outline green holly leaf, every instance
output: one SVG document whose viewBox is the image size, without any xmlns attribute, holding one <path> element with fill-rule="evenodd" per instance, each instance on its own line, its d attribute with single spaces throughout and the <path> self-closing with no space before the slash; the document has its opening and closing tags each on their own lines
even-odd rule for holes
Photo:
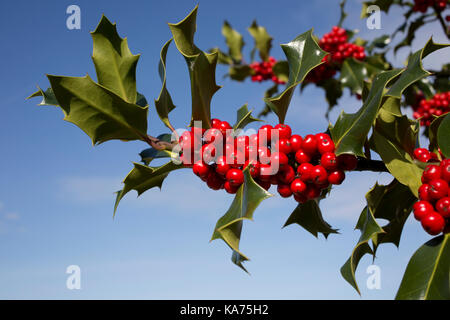
<svg viewBox="0 0 450 320">
<path fill-rule="evenodd" d="M 406 68 L 399 78 L 390 88 L 386 96 L 391 96 L 400 99 L 404 90 L 412 84 L 425 77 L 431 74 L 431 73 L 423 69 L 422 64 L 422 60 L 430 54 L 440 49 L 450 46 L 449 44 L 437 44 L 433 42 L 431 37 L 426 44 L 422 49 L 417 51 L 408 58 L 408 63 Z"/>
<path fill-rule="evenodd" d="M 383 243 L 392 243 L 398 247 L 403 227 L 411 211 L 413 204 L 416 200 L 415 196 L 411 192 L 408 187 L 403 185 L 394 179 L 390 184 L 385 186 L 376 184 L 366 195 L 367 205 L 362 212 L 355 228 L 361 231 L 361 235 L 350 257 L 341 269 L 341 273 L 345 280 L 348 282 L 360 293 L 355 277 L 355 272 L 358 266 L 360 259 L 366 254 L 370 254 L 375 258 L 376 251 L 379 245 Z M 383 219 L 389 222 L 382 228 L 375 219 Z"/>
<path fill-rule="evenodd" d="M 41 96 L 42 97 L 42 101 L 37 105 L 42 106 L 59 106 L 59 104 L 53 92 L 52 88 L 48 88 L 45 92 L 38 85 L 38 91 L 35 92 L 25 99 L 30 99 L 32 98 Z"/>
<path fill-rule="evenodd" d="M 255 19 L 252 24 L 248 29 L 249 32 L 254 39 L 255 43 L 255 47 L 259 52 L 260 57 L 262 61 L 266 61 L 269 57 L 270 51 L 272 44 L 272 38 L 264 27 L 258 25 L 258 24 Z"/>
<path fill-rule="evenodd" d="M 120 97 L 111 91 L 93 81 L 89 76 L 81 77 L 70 77 L 47 75 L 56 99 L 58 103 L 65 115 L 64 120 L 74 123 L 76 125 L 91 137 L 93 144 L 98 144 L 109 140 L 118 139 L 127 141 L 132 140 L 145 140 L 146 136 L 148 107 L 142 107 L 125 101 Z"/>
<path fill-rule="evenodd" d="M 358 285 L 356 281 L 355 274 L 356 270 L 361 259 L 365 254 L 374 254 L 368 242 L 373 239 L 376 235 L 385 232 L 378 224 L 375 219 L 369 206 L 366 206 L 363 210 L 358 221 L 357 225 L 355 229 L 359 229 L 361 231 L 361 235 L 359 239 L 357 244 L 353 250 L 350 257 L 346 262 L 341 268 L 341 274 L 346 281 L 355 288 L 355 289 L 361 295 Z"/>
<path fill-rule="evenodd" d="M 416 164 L 412 155 L 414 151 L 418 137 L 419 129 L 419 125 L 417 121 L 411 120 L 404 116 L 399 116 L 382 108 L 376 120 L 371 141 L 376 151 L 380 156 L 391 174 L 400 182 L 410 188 L 417 197 L 418 189 L 422 185 L 421 178 L 423 170 Z"/>
<path fill-rule="evenodd" d="M 153 159 L 162 158 L 177 158 L 177 154 L 176 154 L 170 150 L 158 150 L 152 147 L 150 148 L 144 149 L 139 155 L 141 156 L 141 160 L 144 164 L 148 166 Z M 157 137 L 158 140 L 168 142 L 172 142 L 172 135 L 170 134 L 162 134 Z"/>
<path fill-rule="evenodd" d="M 397 300 L 450 300 L 450 234 L 449 233 L 436 237 L 430 240 L 420 247 L 414 254 L 408 264 L 398 291 L 396 297 Z"/>
<path fill-rule="evenodd" d="M 329 117 L 329 113 L 332 109 L 334 106 L 338 105 L 338 101 L 342 96 L 343 92 L 342 88 L 341 83 L 340 81 L 334 78 L 328 78 L 328 79 L 321 81 L 317 84 L 317 86 L 323 88 L 325 92 L 326 101 L 328 102 L 328 108 L 326 114 L 327 119 Z"/>
<path fill-rule="evenodd" d="M 232 65 L 234 62 L 232 58 L 227 54 L 222 51 L 218 48 L 214 48 L 209 50 L 210 53 L 217 53 L 218 55 L 218 61 L 217 61 L 219 64 Z"/>
<path fill-rule="evenodd" d="M 394 70 L 381 72 L 374 78 L 373 83 L 367 97 L 366 96 L 363 106 L 355 113 L 349 114 L 342 112 L 338 118 L 334 126 L 330 126 L 330 130 L 333 140 L 336 145 L 336 154 L 338 155 L 346 153 L 354 154 L 358 156 L 365 157 L 363 149 L 367 136 L 378 113 L 386 86 L 389 82 L 400 74 L 403 70 L 396 69 Z"/>
<path fill-rule="evenodd" d="M 351 58 L 352 59 L 346 59 L 342 65 L 340 77 L 340 81 L 343 87 L 347 87 L 354 93 L 361 95 L 364 81 L 368 76 L 368 71 L 364 63 Z"/>
<path fill-rule="evenodd" d="M 298 36 L 292 41 L 286 44 L 282 44 L 281 46 L 287 58 L 289 66 L 289 80 L 284 91 L 272 98 L 265 98 L 264 100 L 273 112 L 277 114 L 280 123 L 284 123 L 285 117 L 291 100 L 296 86 L 303 81 L 307 74 L 314 68 L 322 63 L 322 59 L 327 53 L 321 49 L 313 37 L 312 29 Z"/>
<path fill-rule="evenodd" d="M 162 88 L 159 95 L 158 99 L 155 100 L 155 104 L 156 110 L 159 116 L 162 121 L 169 129 L 174 130 L 169 120 L 168 115 L 175 107 L 172 100 L 171 96 L 166 87 L 166 59 L 168 48 L 172 40 L 171 38 L 170 40 L 166 42 L 161 51 L 160 56 L 160 60 L 158 69 L 160 78 L 162 82 Z"/>
<path fill-rule="evenodd" d="M 305 203 L 297 205 L 297 206 L 291 214 L 283 227 L 293 224 L 297 224 L 302 227 L 313 235 L 317 238 L 319 233 L 323 234 L 326 239 L 329 234 L 337 234 L 339 233 L 337 229 L 333 229 L 330 224 L 325 221 L 322 214 L 317 200 L 310 200 Z"/>
<path fill-rule="evenodd" d="M 137 94 L 136 89 L 136 67 L 139 59 L 139 55 L 133 55 L 128 47 L 127 39 L 123 39 L 117 34 L 116 24 L 112 24 L 104 15 L 93 33 L 91 33 L 93 40 L 93 53 L 92 57 L 95 67 L 99 84 L 107 88 L 129 103 L 136 103 Z"/>
<path fill-rule="evenodd" d="M 273 73 L 277 76 L 279 80 L 286 82 L 289 80 L 289 66 L 288 62 L 284 60 L 281 60 L 276 62 L 272 69 Z"/>
<path fill-rule="evenodd" d="M 253 70 L 250 66 L 246 65 L 231 65 L 229 69 L 228 75 L 229 75 L 231 79 L 238 81 L 243 81 L 248 77 L 252 75 L 253 71 Z"/>
<path fill-rule="evenodd" d="M 114 216 L 116 212 L 118 205 L 120 201 L 126 194 L 132 190 L 137 190 L 138 196 L 146 191 L 151 189 L 157 187 L 161 189 L 163 181 L 168 175 L 172 171 L 179 169 L 184 168 L 182 165 L 178 165 L 171 161 L 159 167 L 151 167 L 137 163 L 134 163 L 134 167 L 128 174 L 124 180 L 124 188 L 116 193 L 117 195 L 114 207 Z"/>
<path fill-rule="evenodd" d="M 429 16 L 427 15 L 420 15 L 417 19 L 410 23 L 407 30 L 406 35 L 394 48 L 394 55 L 400 48 L 405 47 L 410 47 L 417 31 L 420 27 L 424 25 L 424 20 Z M 405 30 L 406 26 L 404 26 Z"/>
<path fill-rule="evenodd" d="M 240 238 L 244 220 L 253 220 L 253 214 L 258 205 L 264 200 L 272 196 L 272 195 L 254 181 L 249 172 L 247 167 L 244 171 L 244 182 L 238 190 L 234 199 L 229 209 L 218 221 L 215 227 L 211 241 L 217 239 L 221 239 L 233 250 L 232 259 L 233 262 L 247 272 L 247 271 L 241 263 L 248 260 L 248 258 L 240 252 L 239 247 Z"/>
<path fill-rule="evenodd" d="M 234 61 L 239 62 L 242 60 L 242 49 L 244 45 L 244 43 L 242 35 L 231 27 L 231 26 L 226 20 L 222 28 L 222 33 L 226 40 L 226 43 L 229 49 L 229 55 Z"/>
<path fill-rule="evenodd" d="M 268 98 L 272 97 L 276 94 L 278 93 L 278 84 L 274 83 L 270 88 L 265 91 L 264 98 Z M 272 111 L 268 105 L 266 104 L 265 104 L 263 109 L 258 115 L 258 117 L 266 116 L 272 112 Z"/>
<path fill-rule="evenodd" d="M 441 151 L 446 158 L 450 158 L 450 114 L 447 114 L 442 121 L 438 129 L 437 136 L 437 140 L 439 148 L 440 146 Z"/>
<path fill-rule="evenodd" d="M 186 61 L 190 75 L 191 87 L 192 108 L 191 127 L 194 121 L 201 121 L 203 128 L 209 129 L 211 125 L 211 113 L 210 108 L 212 97 L 220 88 L 215 81 L 215 72 L 218 56 L 217 52 L 209 54 L 200 50 L 194 43 L 194 36 L 196 29 L 196 21 L 198 6 L 196 6 L 188 16 L 178 23 L 174 24 L 169 23 L 169 27 L 172 33 L 173 38 L 177 48 L 184 57 Z"/>
<path fill-rule="evenodd" d="M 437 117 L 433 120 L 428 128 L 429 148 L 429 150 L 438 154 L 438 147 L 439 149 L 438 140 L 438 130 L 443 120 L 447 115 L 448 114 L 445 114 L 438 117 Z"/>
<path fill-rule="evenodd" d="M 233 129 L 236 130 L 245 128 L 247 125 L 253 122 L 263 121 L 252 116 L 252 110 L 248 110 L 247 103 L 240 108 L 237 111 L 237 118 L 236 122 L 233 126 Z"/>
<path fill-rule="evenodd" d="M 365 48 L 368 52 L 372 52 L 375 48 L 382 49 L 389 45 L 389 44 L 391 41 L 391 37 L 388 35 L 383 35 L 379 37 L 378 37 L 371 41 L 369 45 Z"/>
</svg>

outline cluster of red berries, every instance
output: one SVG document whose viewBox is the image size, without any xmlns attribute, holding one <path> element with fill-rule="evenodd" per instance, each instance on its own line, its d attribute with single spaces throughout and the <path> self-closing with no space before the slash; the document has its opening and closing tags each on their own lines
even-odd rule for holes
<svg viewBox="0 0 450 320">
<path fill-rule="evenodd" d="M 280 80 L 273 72 L 273 67 L 276 63 L 276 59 L 272 57 L 268 57 L 270 58 L 266 61 L 260 62 L 254 62 L 250 64 L 250 68 L 253 70 L 253 74 L 250 79 L 254 82 L 261 82 L 265 80 L 272 80 L 274 83 L 279 84 L 285 84 L 285 81 Z"/>
<path fill-rule="evenodd" d="M 357 159 L 354 155 L 344 154 L 336 157 L 334 143 L 328 134 L 324 133 L 313 135 L 306 135 L 303 139 L 300 135 L 294 134 L 288 125 L 278 124 L 274 127 L 267 125 L 262 126 L 257 133 L 249 136 L 232 136 L 231 126 L 225 121 L 212 119 L 212 128 L 202 133 L 203 137 L 188 130 L 179 138 L 184 152 L 181 157 L 184 164 L 188 166 L 192 164 L 193 172 L 203 180 L 213 190 L 225 189 L 228 193 L 235 194 L 244 180 L 243 170 L 248 167 L 249 173 L 258 184 L 267 190 L 273 185 L 277 185 L 278 192 L 283 197 L 289 197 L 293 195 L 296 201 L 302 203 L 320 196 L 322 190 L 328 188 L 331 184 L 337 185 L 341 184 L 345 178 L 345 171 L 355 169 L 357 165 Z M 199 159 L 187 158 L 185 154 L 186 147 L 193 155 L 197 151 L 193 149 L 196 142 L 199 147 Z"/>
<path fill-rule="evenodd" d="M 432 99 L 426 100 L 421 92 L 416 95 L 416 103 L 412 107 L 414 111 L 412 116 L 416 119 L 420 119 L 420 124 L 423 126 L 429 126 L 434 119 L 434 116 L 440 116 L 449 112 L 450 112 L 450 91 L 447 92 L 435 94 Z"/>
<path fill-rule="evenodd" d="M 422 175 L 422 184 L 419 190 L 419 201 L 414 204 L 413 209 L 415 219 L 420 221 L 425 231 L 432 235 L 437 235 L 450 229 L 450 190 L 449 186 L 450 180 L 450 159 L 438 160 L 436 155 L 423 148 L 417 148 L 414 153 L 417 160 L 424 162 L 434 162 L 427 165 Z"/>
<path fill-rule="evenodd" d="M 335 26 L 334 26 L 330 32 L 325 34 L 319 42 L 319 46 L 324 50 L 330 53 L 321 60 L 325 62 L 311 71 L 308 75 L 307 80 L 316 83 L 334 76 L 339 69 L 344 60 L 352 57 L 358 60 L 362 60 L 366 58 L 364 47 L 348 42 L 348 37 L 345 29 Z"/>
<path fill-rule="evenodd" d="M 446 0 L 414 0 L 414 2 L 413 11 L 425 13 L 428 9 L 429 7 L 433 7 L 437 9 L 439 11 L 443 11 L 449 2 Z"/>
</svg>

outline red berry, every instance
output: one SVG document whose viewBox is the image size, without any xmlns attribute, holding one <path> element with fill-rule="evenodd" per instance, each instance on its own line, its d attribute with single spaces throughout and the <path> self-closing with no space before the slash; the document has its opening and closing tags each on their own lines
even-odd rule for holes
<svg viewBox="0 0 450 320">
<path fill-rule="evenodd" d="M 281 168 L 287 165 L 289 161 L 289 159 L 287 155 L 281 152 L 275 152 L 271 154 L 271 164 L 275 166 L 278 165 L 280 169 Z"/>
<path fill-rule="evenodd" d="M 215 159 L 216 155 L 216 146 L 213 144 L 206 144 L 202 146 L 201 151 L 202 158 L 205 163 L 209 163 Z"/>
<path fill-rule="evenodd" d="M 450 159 L 444 159 L 441 163 L 440 165 L 441 169 L 441 178 L 449 183 L 450 183 Z"/>
<path fill-rule="evenodd" d="M 317 139 L 317 141 L 320 141 L 324 139 L 331 140 L 330 136 L 326 133 L 319 133 L 315 135 Z"/>
<path fill-rule="evenodd" d="M 292 132 L 291 127 L 285 124 L 278 124 L 273 128 L 277 130 L 278 130 L 279 135 L 279 139 L 290 139 Z"/>
<path fill-rule="evenodd" d="M 421 221 L 421 223 L 426 232 L 427 232 L 431 235 L 436 235 L 440 234 L 443 230 L 445 226 L 445 221 L 443 217 L 437 213 L 435 212 L 431 212 L 425 216 Z"/>
<path fill-rule="evenodd" d="M 289 139 L 280 139 L 278 145 L 278 151 L 283 153 L 288 154 L 292 152 L 292 149 L 291 144 Z"/>
<path fill-rule="evenodd" d="M 302 143 L 302 150 L 310 155 L 314 155 L 317 151 L 317 138 L 313 135 L 306 135 Z"/>
<path fill-rule="evenodd" d="M 295 172 L 293 168 L 289 165 L 286 165 L 288 166 L 283 167 L 279 173 L 278 176 L 279 181 L 284 184 L 290 184 L 295 178 Z"/>
<path fill-rule="evenodd" d="M 351 171 L 355 169 L 357 166 L 358 162 L 357 157 L 351 154 L 342 154 L 338 156 L 338 165 L 342 170 Z"/>
<path fill-rule="evenodd" d="M 278 193 L 283 197 L 286 198 L 291 196 L 292 194 L 292 192 L 289 185 L 283 184 L 279 184 L 277 188 Z"/>
<path fill-rule="evenodd" d="M 256 181 L 260 186 L 266 190 L 270 190 L 269 189 L 271 185 L 269 181 L 257 180 L 259 181 Z"/>
<path fill-rule="evenodd" d="M 340 185 L 345 179 L 345 172 L 341 170 L 331 172 L 328 176 L 328 182 L 331 184 L 336 185 Z"/>
<path fill-rule="evenodd" d="M 262 146 L 258 148 L 258 158 L 261 163 L 263 163 L 268 164 L 270 161 L 271 153 L 269 149 L 266 147 Z"/>
<path fill-rule="evenodd" d="M 227 132 L 227 130 L 232 130 L 232 128 L 230 124 L 226 121 L 221 121 L 219 125 L 219 129 L 222 133 L 224 137 L 225 136 Z"/>
<path fill-rule="evenodd" d="M 314 170 L 314 166 L 312 164 L 308 163 L 302 163 L 297 169 L 297 174 L 298 174 L 300 179 L 305 182 L 308 182 L 312 180 L 312 171 Z"/>
<path fill-rule="evenodd" d="M 320 154 L 323 154 L 329 152 L 334 152 L 335 150 L 335 145 L 333 141 L 329 138 L 323 137 L 322 139 L 318 140 L 317 147 L 318 150 Z"/>
<path fill-rule="evenodd" d="M 434 211 L 432 204 L 427 201 L 422 201 L 424 200 L 416 202 L 413 206 L 413 210 L 414 216 L 416 220 L 420 221 L 427 215 L 431 212 Z"/>
<path fill-rule="evenodd" d="M 435 165 L 428 165 L 425 169 L 422 175 L 422 183 L 427 183 L 433 180 L 440 179 L 441 177 L 441 169 L 439 166 Z"/>
<path fill-rule="evenodd" d="M 292 135 L 290 139 L 290 147 L 291 145 L 292 152 L 294 152 L 298 151 L 301 147 L 303 140 L 301 136 L 299 135 Z"/>
<path fill-rule="evenodd" d="M 308 200 L 310 200 L 318 198 L 320 195 L 320 191 L 321 191 L 319 187 L 314 185 L 308 185 L 305 193 Z"/>
<path fill-rule="evenodd" d="M 221 120 L 214 118 L 212 119 L 211 120 L 211 127 L 217 129 L 221 129 L 219 128 L 221 121 Z"/>
<path fill-rule="evenodd" d="M 430 192 L 430 185 L 428 184 L 423 184 L 419 187 L 418 192 L 419 198 L 420 200 L 429 201 L 433 201 L 433 200 L 430 195 L 429 190 Z"/>
<path fill-rule="evenodd" d="M 450 217 L 450 197 L 446 196 L 448 197 L 441 198 L 436 204 L 436 209 L 438 213 L 442 215 L 445 219 L 449 219 Z"/>
<path fill-rule="evenodd" d="M 300 164 L 304 163 L 308 163 L 312 160 L 311 159 L 310 155 L 306 153 L 306 152 L 301 149 L 300 149 L 296 152 L 295 156 L 296 162 Z"/>
<path fill-rule="evenodd" d="M 323 167 L 328 171 L 333 171 L 337 170 L 338 166 L 337 158 L 335 154 L 331 152 L 327 152 L 322 154 L 320 162 Z"/>
<path fill-rule="evenodd" d="M 241 169 L 231 169 L 227 172 L 226 177 L 227 181 L 229 182 L 231 186 L 237 187 L 241 185 L 244 181 L 244 175 Z"/>
<path fill-rule="evenodd" d="M 239 188 L 240 187 L 238 187 L 231 185 L 229 181 L 225 181 L 224 186 L 224 188 L 227 192 L 231 194 L 235 194 Z"/>
<path fill-rule="evenodd" d="M 201 161 L 197 161 L 193 166 L 193 173 L 202 178 L 207 176 L 209 174 L 210 170 L 209 165 L 204 162 L 200 160 Z"/>
<path fill-rule="evenodd" d="M 431 159 L 431 157 L 430 153 L 427 149 L 423 148 L 418 148 L 414 150 L 414 157 L 418 160 L 422 162 L 426 162 Z"/>
<path fill-rule="evenodd" d="M 273 174 L 273 171 L 271 165 L 267 164 L 260 164 L 260 174 L 259 179 L 262 181 L 270 181 Z"/>
<path fill-rule="evenodd" d="M 447 182 L 441 179 L 437 179 L 430 182 L 429 183 L 430 188 L 429 190 L 429 194 L 432 199 L 437 200 L 446 196 L 447 196 L 449 189 Z"/>
<path fill-rule="evenodd" d="M 265 125 L 261 127 L 260 127 L 258 131 L 258 135 L 259 143 L 263 146 L 268 146 L 269 143 L 270 145 L 272 135 L 273 127 L 270 125 Z"/>
<path fill-rule="evenodd" d="M 221 177 L 217 174 L 215 172 L 211 172 L 208 176 L 206 181 L 208 186 L 209 187 L 214 190 L 218 190 L 222 188 L 225 182 L 222 177 Z"/>
<path fill-rule="evenodd" d="M 227 164 L 225 155 L 221 157 L 217 159 L 219 160 L 216 161 L 216 172 L 224 177 L 227 173 L 231 168 L 229 164 Z"/>
<path fill-rule="evenodd" d="M 204 135 L 204 139 L 206 143 L 210 143 L 214 142 L 217 144 L 222 143 L 223 139 L 223 136 L 220 130 L 215 128 L 213 128 L 207 130 Z"/>
<path fill-rule="evenodd" d="M 292 181 L 290 185 L 290 190 L 291 188 L 292 193 L 297 194 L 295 195 L 301 194 L 305 192 L 307 188 L 307 185 L 303 181 L 298 178 Z"/>
<path fill-rule="evenodd" d="M 314 167 L 311 174 L 312 176 L 312 181 L 317 185 L 321 185 L 327 182 L 328 182 L 328 175 L 324 167 L 320 165 L 318 165 Z"/>
</svg>

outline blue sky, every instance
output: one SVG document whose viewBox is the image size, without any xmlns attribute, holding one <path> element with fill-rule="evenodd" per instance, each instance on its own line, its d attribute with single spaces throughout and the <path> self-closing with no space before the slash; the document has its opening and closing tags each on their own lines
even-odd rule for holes
<svg viewBox="0 0 450 320">
<path fill-rule="evenodd" d="M 360 234 L 353 230 L 364 203 L 364 195 L 375 182 L 386 183 L 391 180 L 388 174 L 350 173 L 343 185 L 333 189 L 332 196 L 321 203 L 325 218 L 342 233 L 318 240 L 297 226 L 281 227 L 295 206 L 294 200 L 276 196 L 264 202 L 255 212 L 255 221 L 245 223 L 240 249 L 252 259 L 246 265 L 252 275 L 247 275 L 230 262 L 230 249 L 220 241 L 209 242 L 216 221 L 227 209 L 233 199 L 229 194 L 210 190 L 188 170 L 175 172 L 166 179 L 162 191 L 151 190 L 137 199 L 135 193 L 130 193 L 121 203 L 116 219 L 112 219 L 113 195 L 145 146 L 142 142 L 108 142 L 94 148 L 86 135 L 75 126 L 62 120 L 62 111 L 52 107 L 37 107 L 38 100 L 24 101 L 37 85 L 47 88 L 46 73 L 77 76 L 96 75 L 91 61 L 92 43 L 89 32 L 94 30 L 103 12 L 110 20 L 117 22 L 120 35 L 128 38 L 131 52 L 141 54 L 137 72 L 138 88 L 151 101 L 158 96 L 160 85 L 157 70 L 160 48 L 170 37 L 167 22 L 178 22 L 196 5 L 197 1 L 56 1 L 34 2 L 19 0 L 2 3 L 0 23 L 4 46 L 1 52 L 2 88 L 0 134 L 2 179 L 0 186 L 0 298 L 63 299 L 154 299 L 360 299 L 359 295 L 341 278 L 339 270 L 350 254 Z M 200 1 L 196 42 L 204 50 L 217 46 L 224 48 L 221 26 L 225 18 L 246 37 L 245 53 L 247 58 L 253 42 L 245 30 L 255 18 L 274 36 L 272 56 L 283 58 L 279 44 L 287 42 L 312 27 L 319 36 L 328 31 L 339 19 L 338 1 L 233 1 Z M 381 290 L 368 290 L 365 285 L 370 258 L 363 258 L 357 273 L 363 299 L 393 299 L 409 258 L 418 247 L 429 238 L 414 219 L 408 219 L 399 249 L 389 244 L 379 249 L 376 263 L 381 269 Z M 251 108 L 260 109 L 262 96 L 269 84 L 236 83 L 222 77 L 226 69 L 218 67 L 217 83 L 225 86 L 214 96 L 212 110 L 213 116 L 234 122 L 236 109 L 247 102 Z M 288 122 L 294 131 L 303 134 L 321 132 L 328 125 L 323 116 L 326 110 L 323 92 L 309 86 L 301 97 L 297 92 L 288 113 Z M 177 107 L 170 116 L 175 127 L 184 127 L 189 120 L 190 104 L 188 75 L 184 61 L 173 45 L 168 52 L 168 86 Z M 343 26 L 359 29 L 362 37 L 372 38 L 393 30 L 399 21 L 399 9 L 382 18 L 382 30 L 367 30 L 364 20 L 359 20 L 360 2 L 353 0 L 346 5 L 350 15 Z M 446 42 L 439 25 L 433 23 L 416 34 L 414 49 L 420 48 L 432 34 L 436 41 Z M 67 30 L 66 25 L 66 7 L 75 3 L 81 7 L 81 30 Z M 67 290 L 65 269 L 70 265 L 80 265 L 82 290 Z M 346 95 L 330 116 L 333 122 L 342 109 L 351 112 L 359 107 L 358 102 Z M 448 60 L 449 50 L 442 50 L 426 60 L 425 67 L 436 68 Z M 149 121 L 150 134 L 166 132 L 151 106 Z M 409 51 L 403 48 L 393 60 L 400 67 Z M 271 116 L 265 120 L 275 125 L 275 118 Z"/>
</svg>

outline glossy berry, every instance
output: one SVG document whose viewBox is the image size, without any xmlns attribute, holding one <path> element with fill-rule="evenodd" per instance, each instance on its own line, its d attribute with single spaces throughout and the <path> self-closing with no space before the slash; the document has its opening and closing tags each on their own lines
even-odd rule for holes
<svg viewBox="0 0 450 320">
<path fill-rule="evenodd" d="M 291 153 L 292 151 L 291 143 L 289 139 L 280 139 L 278 143 L 277 150 L 280 152 L 287 154 Z"/>
<path fill-rule="evenodd" d="M 291 135 L 292 135 L 292 131 L 289 125 L 283 124 L 278 124 L 273 128 L 276 130 L 278 130 L 279 138 L 280 139 L 290 139 Z"/>
<path fill-rule="evenodd" d="M 439 199 L 436 204 L 436 209 L 438 213 L 446 219 L 449 219 L 450 217 L 450 197 L 449 196 Z"/>
<path fill-rule="evenodd" d="M 266 147 L 270 144 L 272 135 L 273 127 L 270 125 L 263 125 L 258 131 L 258 135 L 259 143 Z"/>
<path fill-rule="evenodd" d="M 440 166 L 441 170 L 441 178 L 449 183 L 450 183 L 450 159 L 446 159 L 442 161 Z"/>
<path fill-rule="evenodd" d="M 321 185 L 326 183 L 327 181 L 328 183 L 328 176 L 327 172 L 323 166 L 319 165 L 318 165 L 314 167 L 311 173 L 311 180 L 317 185 Z"/>
<path fill-rule="evenodd" d="M 301 180 L 297 178 L 293 180 L 290 186 L 291 192 L 297 195 L 305 192 L 307 188 L 307 185 Z"/>
<path fill-rule="evenodd" d="M 413 206 L 413 213 L 416 220 L 421 221 L 425 216 L 434 211 L 433 205 L 431 204 L 427 201 L 417 201 Z"/>
<path fill-rule="evenodd" d="M 339 185 L 344 181 L 345 177 L 345 172 L 341 170 L 337 170 L 330 173 L 329 172 L 328 178 L 328 182 L 331 184 L 335 185 Z"/>
<path fill-rule="evenodd" d="M 422 183 L 428 183 L 433 180 L 440 179 L 441 177 L 441 170 L 440 166 L 434 165 L 428 165 L 425 169 L 422 175 Z"/>
<path fill-rule="evenodd" d="M 287 165 L 281 169 L 278 175 L 278 179 L 281 183 L 286 184 L 290 184 L 295 178 L 295 171 L 291 166 Z"/>
<path fill-rule="evenodd" d="M 301 204 L 306 203 L 308 200 L 307 196 L 304 194 L 295 194 L 293 195 L 295 200 L 296 201 Z"/>
<path fill-rule="evenodd" d="M 224 185 L 224 189 L 225 189 L 227 193 L 234 194 L 236 193 L 239 188 L 239 187 L 231 185 L 232 184 L 228 181 L 225 181 Z"/>
<path fill-rule="evenodd" d="M 197 161 L 193 166 L 193 173 L 200 177 L 205 177 L 209 174 L 210 170 L 209 165 L 202 161 Z"/>
<path fill-rule="evenodd" d="M 429 201 L 433 201 L 431 197 L 429 192 L 430 190 L 430 185 L 428 184 L 423 184 L 419 187 L 418 192 L 419 198 L 420 200 Z"/>
<path fill-rule="evenodd" d="M 302 144 L 302 148 L 304 152 L 310 155 L 314 155 L 317 151 L 317 138 L 313 135 L 307 135 L 303 140 Z"/>
<path fill-rule="evenodd" d="M 295 159 L 299 164 L 308 163 L 311 161 L 311 156 L 304 151 L 303 149 L 299 149 L 295 154 Z"/>
<path fill-rule="evenodd" d="M 209 187 L 214 190 L 218 190 L 222 189 L 223 186 L 225 181 L 224 181 L 222 177 L 221 177 L 217 174 L 213 172 L 211 172 L 208 176 L 206 182 L 208 186 Z"/>
<path fill-rule="evenodd" d="M 335 145 L 331 138 L 327 137 L 323 137 L 322 139 L 318 139 L 317 146 L 317 148 L 320 154 L 322 154 L 330 152 L 331 153 L 335 151 Z"/>
<path fill-rule="evenodd" d="M 307 191 L 306 189 L 305 194 L 308 200 L 310 200 L 318 198 L 320 195 L 320 191 L 321 191 L 319 187 L 314 185 L 308 185 L 307 187 Z"/>
<path fill-rule="evenodd" d="M 271 164 L 275 165 L 278 164 L 279 168 L 281 168 L 287 165 L 289 161 L 289 159 L 287 155 L 281 152 L 275 152 L 273 153 L 272 153 L 270 158 Z"/>
<path fill-rule="evenodd" d="M 211 127 L 216 129 L 220 129 L 220 126 L 221 120 L 214 118 L 212 119 L 211 120 Z"/>
<path fill-rule="evenodd" d="M 252 177 L 253 178 L 257 178 L 260 174 L 260 164 L 256 161 L 250 161 L 250 160 L 245 163 L 243 168 L 245 169 L 245 168 L 249 167 L 249 172 Z"/>
<path fill-rule="evenodd" d="M 427 232 L 431 235 L 437 235 L 441 233 L 444 229 L 445 225 L 445 221 L 443 217 L 439 214 L 433 211 L 426 215 L 421 221 L 421 223 L 426 232 Z"/>
<path fill-rule="evenodd" d="M 290 185 L 286 184 L 278 184 L 277 189 L 278 193 L 283 197 L 285 198 L 289 197 L 294 193 L 291 190 Z"/>
<path fill-rule="evenodd" d="M 444 197 L 447 196 L 449 189 L 447 182 L 441 179 L 435 179 L 437 180 L 432 180 L 429 184 L 430 187 L 428 192 L 430 197 L 435 200 L 439 200 L 439 199 Z"/>
<path fill-rule="evenodd" d="M 328 171 L 334 171 L 338 169 L 338 163 L 337 158 L 335 154 L 331 152 L 327 152 L 322 154 L 320 162 L 323 167 Z"/>
<path fill-rule="evenodd" d="M 298 174 L 300 179 L 305 182 L 308 182 L 312 180 L 312 171 L 314 170 L 314 166 L 310 163 L 302 163 L 297 169 L 297 174 Z"/>
<path fill-rule="evenodd" d="M 292 151 L 293 152 L 294 152 L 298 151 L 301 147 L 303 141 L 302 136 L 294 134 L 296 135 L 292 135 L 290 139 L 290 144 Z"/>
<path fill-rule="evenodd" d="M 221 156 L 223 157 L 218 158 L 216 162 L 216 172 L 224 177 L 227 173 L 231 168 L 229 164 L 227 163 L 226 158 L 225 156 Z"/>
<path fill-rule="evenodd" d="M 230 183 L 231 186 L 238 187 L 244 182 L 244 175 L 242 171 L 243 170 L 235 169 L 231 169 L 227 172 L 226 176 L 226 180 Z"/>
</svg>

